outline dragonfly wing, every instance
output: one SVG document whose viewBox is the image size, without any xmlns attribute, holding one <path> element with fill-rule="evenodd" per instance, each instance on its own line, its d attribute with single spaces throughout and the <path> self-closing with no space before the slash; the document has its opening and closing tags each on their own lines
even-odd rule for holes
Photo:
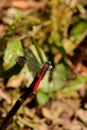
<svg viewBox="0 0 87 130">
<path fill-rule="evenodd" d="M 31 70 L 34 76 L 38 70 L 39 70 L 41 65 L 40 64 L 35 56 L 32 52 L 28 51 L 24 51 L 24 57 L 21 56 L 16 59 L 18 60 L 16 60 L 18 64 L 21 64 L 19 65 L 24 66 L 24 64 L 27 64 L 27 66 L 30 72 Z"/>
</svg>

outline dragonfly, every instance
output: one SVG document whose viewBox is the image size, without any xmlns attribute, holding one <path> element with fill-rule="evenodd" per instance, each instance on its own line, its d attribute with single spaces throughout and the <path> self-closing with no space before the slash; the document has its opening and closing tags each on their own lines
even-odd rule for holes
<svg viewBox="0 0 87 130">
<path fill-rule="evenodd" d="M 0 130 L 6 130 L 6 129 L 11 121 L 13 117 L 17 112 L 18 110 L 27 98 L 34 92 L 36 92 L 36 90 L 37 90 L 40 83 L 42 79 L 43 79 L 47 72 L 48 71 L 52 69 L 52 66 L 50 62 L 46 61 L 42 67 L 37 71 L 35 76 L 32 82 L 31 83 L 22 94 L 18 99 L 14 105 L 5 118 L 0 128 Z M 27 59 L 27 58 L 20 57 L 16 60 L 20 61 L 24 60 L 23 61 Z M 74 77 L 70 76 L 72 77 L 68 77 L 68 79 L 72 79 Z M 35 63 L 31 62 L 29 58 L 30 63 L 31 63 L 35 64 Z M 36 63 L 37 68 L 38 68 L 38 66 Z M 30 57 L 32 57 L 31 55 Z"/>
<path fill-rule="evenodd" d="M 40 82 L 44 77 L 47 71 L 52 69 L 52 67 L 50 63 L 51 62 L 45 62 L 41 69 L 37 72 L 35 77 L 34 78 L 32 82 L 28 87 L 27 89 L 26 87 L 26 89 L 18 99 L 10 111 L 7 115 L 2 124 L 0 128 L 0 130 L 6 130 L 6 129 L 8 126 L 13 117 L 24 102 L 32 93 L 36 91 L 40 83 Z"/>
</svg>

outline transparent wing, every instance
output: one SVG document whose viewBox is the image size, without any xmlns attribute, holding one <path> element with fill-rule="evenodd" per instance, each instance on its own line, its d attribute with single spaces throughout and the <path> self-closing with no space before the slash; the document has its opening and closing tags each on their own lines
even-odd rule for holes
<svg viewBox="0 0 87 130">
<path fill-rule="evenodd" d="M 65 82 L 70 81 L 71 81 L 77 78 L 77 75 L 74 71 L 70 70 L 69 71 L 65 70 L 60 70 L 59 68 L 58 73 L 58 77 L 60 78 L 57 78 L 63 81 L 67 81 Z"/>
<path fill-rule="evenodd" d="M 67 85 L 70 86 L 69 81 L 73 80 L 77 77 L 75 73 L 76 72 L 73 72 L 70 68 L 65 65 L 61 63 L 57 65 L 56 66 L 54 69 L 52 78 L 54 79 L 50 82 L 49 90 L 52 91 L 56 91 L 61 89 L 65 86 Z"/>
<path fill-rule="evenodd" d="M 30 71 L 37 72 L 40 68 L 41 65 L 40 64 L 35 56 L 35 54 L 34 56 L 32 52 L 29 52 L 25 51 L 24 53 L 24 57 L 21 57 L 21 56 L 17 58 L 16 62 L 17 60 L 17 64 L 18 62 L 22 67 L 24 64 L 28 64 L 27 65 Z"/>
<path fill-rule="evenodd" d="M 51 72 L 53 78 L 54 84 L 53 82 L 53 86 L 56 86 L 56 88 L 60 87 L 60 88 L 67 85 L 66 84 L 66 83 L 69 84 L 69 81 L 73 80 L 77 77 L 76 73 L 71 70 L 64 65 L 62 64 L 58 64 L 54 70 L 53 73 Z M 26 63 L 29 69 L 29 70 L 33 72 L 33 75 L 35 75 L 38 70 L 39 70 L 42 65 L 39 63 L 37 59 L 33 53 L 28 51 L 29 52 L 25 51 L 24 54 L 25 52 L 25 56 L 23 57 L 18 57 L 18 63 L 22 65 L 25 63 Z"/>
<path fill-rule="evenodd" d="M 38 60 L 36 56 L 32 53 L 32 51 L 25 50 L 24 52 L 25 58 L 25 59 L 27 63 L 30 68 L 34 67 L 40 69 L 41 65 Z"/>
</svg>

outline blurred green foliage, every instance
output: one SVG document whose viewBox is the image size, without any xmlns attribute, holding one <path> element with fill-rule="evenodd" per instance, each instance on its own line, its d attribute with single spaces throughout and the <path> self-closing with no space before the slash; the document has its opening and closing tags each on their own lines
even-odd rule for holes
<svg viewBox="0 0 87 130">
<path fill-rule="evenodd" d="M 85 33 L 87 30 L 87 18 L 81 17 L 81 10 L 83 7 L 85 11 L 87 14 L 87 12 L 84 5 L 82 5 L 79 1 L 73 4 L 72 6 L 72 1 L 67 2 L 63 0 L 50 0 L 52 1 L 48 1 L 46 5 L 41 11 L 37 10 L 33 10 L 24 17 L 24 13 L 20 13 L 20 15 L 15 14 L 17 17 L 14 21 L 12 25 L 9 26 L 7 31 L 6 32 L 2 38 L 1 36 L 0 43 L 1 47 L 0 52 L 3 59 L 3 63 L 2 63 L 4 70 L 9 72 L 10 69 L 16 64 L 16 60 L 18 56 L 25 56 L 24 50 L 24 46 L 27 51 L 27 56 L 25 64 L 23 68 L 25 70 L 27 65 L 27 73 L 26 72 L 27 76 L 29 74 L 33 76 L 29 77 L 29 84 L 32 80 L 34 75 L 32 73 L 31 69 L 33 65 L 33 64 L 37 64 L 38 67 L 43 64 L 46 60 L 50 60 L 51 61 L 54 68 L 54 70 L 51 76 L 52 76 L 52 79 L 49 83 L 50 72 L 47 74 L 40 85 L 40 87 L 38 90 L 37 95 L 37 99 L 38 103 L 43 104 L 49 99 L 49 93 L 57 92 L 58 91 L 63 90 L 64 92 L 75 91 L 80 89 L 87 80 L 87 77 L 81 78 L 81 76 L 76 79 L 71 83 L 69 87 L 65 88 L 65 84 L 67 80 L 67 76 L 71 71 L 70 67 L 67 63 L 71 62 L 70 59 L 66 60 L 67 56 L 73 54 L 75 49 L 77 48 L 79 44 L 83 41 L 86 35 Z M 32 61 L 32 65 L 31 62 L 31 58 L 29 59 L 28 58 L 30 52 L 32 52 L 33 56 Z M 24 40 L 28 39 L 28 44 L 26 48 Z M 54 60 L 56 55 L 60 55 L 60 59 Z M 17 34 L 18 28 L 21 32 L 19 30 L 19 34 Z M 33 70 L 36 74 L 35 68 L 34 67 Z M 80 5 L 80 8 L 78 8 L 78 5 Z M 28 64 L 27 63 L 27 61 L 29 61 Z M 18 9 L 17 12 L 18 14 Z M 26 15 L 26 10 L 25 13 Z M 75 39 L 73 40 L 70 39 Z"/>
</svg>

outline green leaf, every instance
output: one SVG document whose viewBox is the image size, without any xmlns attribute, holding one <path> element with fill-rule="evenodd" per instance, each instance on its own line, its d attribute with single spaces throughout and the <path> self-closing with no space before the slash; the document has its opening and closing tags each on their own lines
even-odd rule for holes
<svg viewBox="0 0 87 130">
<path fill-rule="evenodd" d="M 45 104 L 48 100 L 49 98 L 47 94 L 40 91 L 39 91 L 36 96 L 37 98 L 38 103 L 41 105 Z"/>
<path fill-rule="evenodd" d="M 68 74 L 69 74 L 70 70 L 69 66 L 65 65 L 62 63 L 61 63 L 57 65 L 56 66 L 53 73 L 53 79 L 52 80 L 46 88 L 44 88 L 46 93 L 47 91 L 49 93 L 50 92 L 54 92 L 62 89 L 64 86 L 66 82 Z"/>
<path fill-rule="evenodd" d="M 41 51 L 43 50 L 39 47 L 37 42 L 31 37 L 31 38 L 33 45 L 30 46 L 30 50 L 36 55 L 39 61 L 43 64 L 47 59 L 46 55 L 45 55 L 44 51 Z"/>
<path fill-rule="evenodd" d="M 50 36 L 49 41 L 51 43 L 55 42 L 56 43 L 60 43 L 61 39 L 61 37 L 60 33 L 56 32 L 57 31 L 52 31 Z"/>
<path fill-rule="evenodd" d="M 79 38 L 87 29 L 87 21 L 83 21 L 79 23 L 75 26 L 73 28 L 70 33 L 72 35 L 76 37 L 77 38 Z"/>
<path fill-rule="evenodd" d="M 15 20 L 9 27 L 6 31 L 4 35 L 2 35 L 4 36 L 0 38 L 0 55 L 4 55 L 3 54 L 5 50 L 7 45 L 7 42 L 10 38 L 11 40 L 13 36 L 18 28 L 18 26 L 19 28 L 21 24 L 21 20 L 19 18 L 15 19 Z"/>
<path fill-rule="evenodd" d="M 73 82 L 71 82 L 70 86 L 69 86 L 63 89 L 65 90 L 62 91 L 66 92 L 70 92 L 77 91 L 81 89 L 83 87 L 84 83 L 83 79 L 80 77 L 76 78 Z"/>
<path fill-rule="evenodd" d="M 65 57 L 66 55 L 66 53 L 63 47 L 64 46 L 55 45 L 57 44 L 52 44 L 51 46 L 51 50 L 54 50 L 55 54 L 56 52 L 60 52 L 62 55 L 63 56 Z"/>
<path fill-rule="evenodd" d="M 6 71 L 13 67 L 16 63 L 16 60 L 18 56 L 23 56 L 23 52 L 21 42 L 17 39 L 12 41 L 11 42 L 9 46 L 8 44 L 8 46 L 5 53 L 4 58 L 4 70 Z"/>
</svg>

